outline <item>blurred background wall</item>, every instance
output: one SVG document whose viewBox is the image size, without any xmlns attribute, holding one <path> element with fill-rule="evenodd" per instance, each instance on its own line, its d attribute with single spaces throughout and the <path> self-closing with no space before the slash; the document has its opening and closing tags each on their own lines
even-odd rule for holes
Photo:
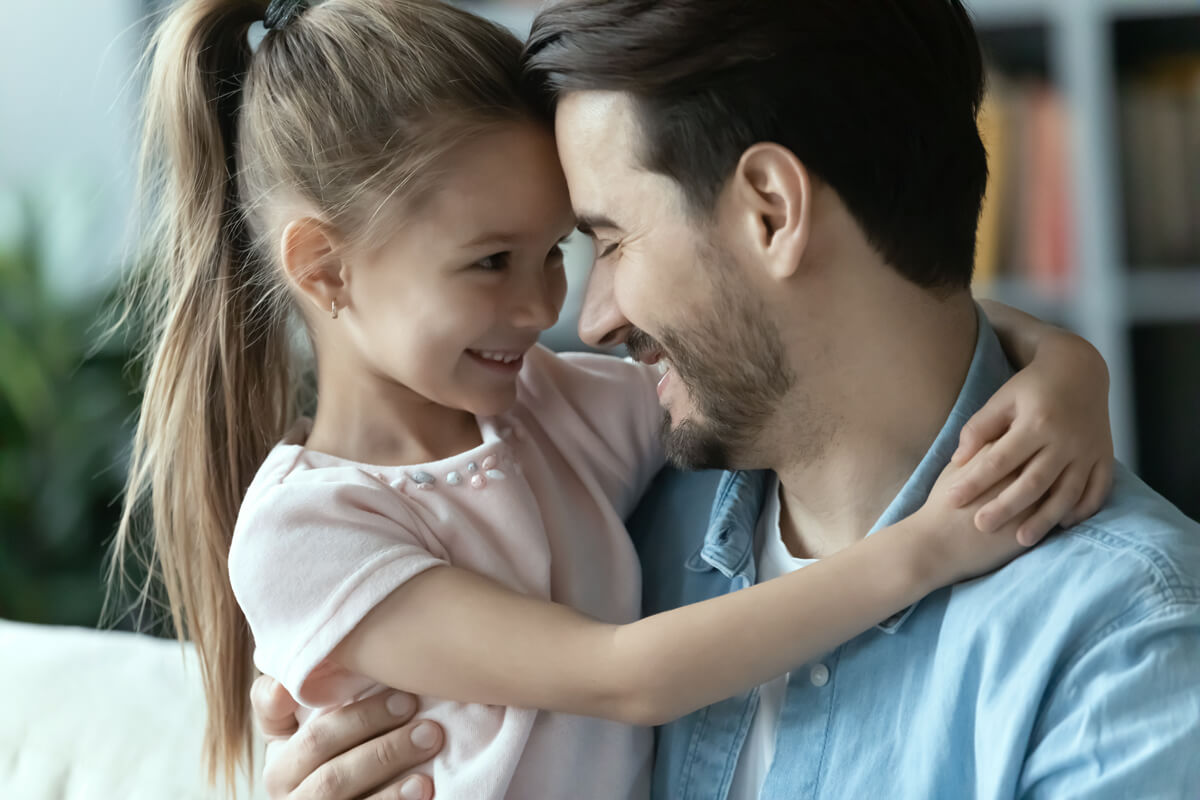
<svg viewBox="0 0 1200 800">
<path fill-rule="evenodd" d="M 1113 374 L 1112 415 L 1120 457 L 1186 512 L 1200 518 L 1200 4 L 1192 0 L 970 0 L 992 68 L 991 93 L 981 122 L 994 173 L 980 231 L 977 293 L 1006 301 L 1082 333 L 1102 350 Z M 0 425 L 0 618 L 93 625 L 100 609 L 102 556 L 115 521 L 138 376 L 120 336 L 96 351 L 100 321 L 126 260 L 139 88 L 135 67 L 148 30 L 147 17 L 160 4 L 147 0 L 72 0 L 43 4 L 0 0 Z M 576 247 L 569 259 L 573 289 L 563 321 L 546 339 L 559 349 L 576 346 L 573 317 L 587 268 L 587 249 Z M 524 33 L 537 3 L 492 1 L 463 3 Z"/>
</svg>

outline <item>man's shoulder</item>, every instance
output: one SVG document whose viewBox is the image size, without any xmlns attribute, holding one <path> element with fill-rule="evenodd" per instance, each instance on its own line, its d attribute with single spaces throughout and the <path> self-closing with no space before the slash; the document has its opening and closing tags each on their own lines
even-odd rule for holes
<svg viewBox="0 0 1200 800">
<path fill-rule="evenodd" d="M 650 526 L 660 529 L 665 525 L 670 533 L 677 530 L 687 534 L 688 538 L 702 539 L 719 489 L 730 474 L 718 470 L 698 471 L 685 471 L 670 467 L 662 469 L 646 492 L 629 521 L 631 529 Z"/>
<path fill-rule="evenodd" d="M 1105 507 L 1092 518 L 1064 531 L 1041 552 L 1036 549 L 1028 555 L 1033 557 L 1027 568 L 1049 567 L 1058 572 L 1087 571 L 1078 579 L 1093 585 L 1093 591 L 1103 591 L 1106 585 L 1125 585 L 1136 580 L 1144 600 L 1165 603 L 1200 603 L 1200 526 L 1126 469 L 1119 466 L 1111 496 Z"/>
<path fill-rule="evenodd" d="M 1200 526 L 1124 468 L 1118 467 L 1113 491 L 1105 507 L 1091 519 L 1056 534 L 994 574 L 962 586 L 961 599 L 1001 598 L 1011 613 L 1004 616 L 1027 614 L 1034 619 L 1102 629 L 1128 624 L 1162 613 L 1183 613 L 1200 618 Z"/>
</svg>

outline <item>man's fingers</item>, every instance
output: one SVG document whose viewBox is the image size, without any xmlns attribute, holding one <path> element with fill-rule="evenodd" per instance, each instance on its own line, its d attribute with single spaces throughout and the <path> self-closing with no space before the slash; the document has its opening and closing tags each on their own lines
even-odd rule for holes
<svg viewBox="0 0 1200 800">
<path fill-rule="evenodd" d="M 379 792 L 369 796 L 368 800 L 432 800 L 434 793 L 433 781 L 428 776 L 420 775 L 413 775 L 393 782 Z"/>
<path fill-rule="evenodd" d="M 361 796 L 411 799 L 402 792 L 428 791 L 421 800 L 432 796 L 432 783 L 427 779 L 414 781 L 407 779 L 385 789 L 382 794 L 370 794 L 377 788 L 429 760 L 442 748 L 443 734 L 439 726 L 429 720 L 416 720 L 403 727 L 366 742 L 344 753 L 335 760 L 323 764 L 304 779 L 288 800 L 352 800 Z"/>
<path fill-rule="evenodd" d="M 417 708 L 414 696 L 401 692 L 386 692 L 365 699 L 313 719 L 289 739 L 268 745 L 263 776 L 265 785 L 272 798 L 294 797 L 290 793 L 330 763 L 334 763 L 333 775 L 324 774 L 321 780 L 337 785 L 346 781 L 339 777 L 337 762 L 355 748 L 372 744 L 383 734 L 390 734 L 411 719 Z M 388 779 L 401 774 L 402 770 L 397 770 L 370 782 L 353 784 L 358 790 L 345 795 L 346 800 L 357 797 Z M 332 800 L 343 796 L 334 794 L 327 796 Z M 309 794 L 314 797 L 326 795 Z"/>
<path fill-rule="evenodd" d="M 279 682 L 266 675 L 260 675 L 252 685 L 250 696 L 256 720 L 265 738 L 290 736 L 297 728 L 295 716 L 299 705 Z"/>
</svg>

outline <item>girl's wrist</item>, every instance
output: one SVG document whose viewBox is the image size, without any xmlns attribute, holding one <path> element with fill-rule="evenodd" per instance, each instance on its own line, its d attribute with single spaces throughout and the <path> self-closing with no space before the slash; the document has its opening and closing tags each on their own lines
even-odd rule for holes
<svg viewBox="0 0 1200 800">
<path fill-rule="evenodd" d="M 947 556 L 940 530 L 941 526 L 935 526 L 923 507 L 908 517 L 880 534 L 887 534 L 894 552 L 894 573 L 908 590 L 914 600 L 955 581 L 956 577 L 950 573 L 949 565 L 951 561 Z"/>
</svg>

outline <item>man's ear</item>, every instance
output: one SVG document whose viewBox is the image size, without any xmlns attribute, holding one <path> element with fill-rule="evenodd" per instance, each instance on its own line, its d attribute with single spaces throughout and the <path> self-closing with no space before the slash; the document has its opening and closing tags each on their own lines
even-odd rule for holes
<svg viewBox="0 0 1200 800">
<path fill-rule="evenodd" d="M 283 268 L 291 283 L 322 313 L 329 313 L 335 306 L 340 310 L 348 305 L 345 266 L 337 247 L 334 232 L 327 224 L 309 216 L 288 222 L 282 234 L 281 248 Z"/>
<path fill-rule="evenodd" d="M 748 245 L 760 254 L 772 277 L 782 280 L 791 277 L 798 269 L 809 239 L 812 214 L 813 192 L 812 181 L 806 168 L 789 149 L 775 143 L 758 143 L 746 150 L 740 160 L 733 177 L 733 184 L 739 212 L 749 236 Z"/>
</svg>

